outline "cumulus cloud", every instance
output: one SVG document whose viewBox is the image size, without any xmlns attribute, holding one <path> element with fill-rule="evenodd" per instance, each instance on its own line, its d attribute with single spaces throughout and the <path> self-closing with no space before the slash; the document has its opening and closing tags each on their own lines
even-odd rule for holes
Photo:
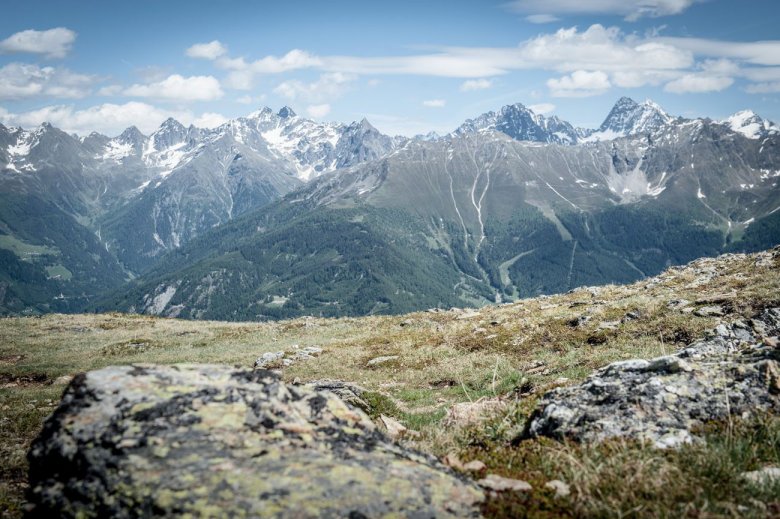
<svg viewBox="0 0 780 519">
<path fill-rule="evenodd" d="M 545 68 L 565 72 L 580 70 L 621 71 L 630 70 L 678 70 L 687 68 L 693 65 L 694 57 L 691 52 L 677 48 L 672 45 L 650 40 L 637 40 L 624 34 L 616 27 L 607 28 L 598 24 L 594 24 L 584 31 L 578 31 L 576 27 L 559 30 L 551 34 L 541 35 L 522 44 L 519 48 L 519 58 L 525 62 L 526 68 Z"/>
<path fill-rule="evenodd" d="M 464 92 L 480 90 L 488 89 L 492 86 L 493 82 L 491 80 L 482 78 L 482 79 L 467 80 L 460 85 L 460 90 Z"/>
<path fill-rule="evenodd" d="M 10 63 L 0 68 L 0 99 L 11 100 L 44 96 L 60 98 L 82 98 L 90 94 L 92 85 L 96 82 L 96 77 L 75 73 L 65 68 L 53 67 L 41 67 L 37 65 L 18 63 Z"/>
<path fill-rule="evenodd" d="M 197 76 L 185 77 L 175 74 L 159 82 L 132 85 L 121 92 L 125 95 L 135 97 L 144 97 L 168 100 L 185 101 L 207 101 L 219 99 L 224 95 L 218 80 L 212 76 Z"/>
<path fill-rule="evenodd" d="M 556 79 L 554 78 L 547 81 L 547 85 L 553 97 L 588 97 L 602 94 L 612 87 L 607 74 L 601 71 L 590 71 L 578 70 L 569 75 L 564 76 Z"/>
<path fill-rule="evenodd" d="M 706 0 L 515 0 L 506 5 L 512 10 L 519 13 L 540 16 L 598 14 L 602 14 L 623 16 L 627 21 L 635 21 L 643 17 L 660 17 L 680 14 L 695 3 L 700 3 Z"/>
<path fill-rule="evenodd" d="M 186 50 L 186 55 L 190 57 L 198 59 L 215 60 L 227 53 L 227 48 L 222 43 L 217 40 L 206 43 L 201 43 L 193 45 Z"/>
<path fill-rule="evenodd" d="M 319 104 L 317 105 L 310 105 L 305 109 L 308 115 L 314 118 L 320 118 L 324 117 L 329 114 L 331 110 L 331 106 L 328 104 Z"/>
<path fill-rule="evenodd" d="M 556 107 L 554 104 L 548 103 L 541 103 L 528 106 L 529 109 L 538 114 L 544 115 L 550 113 L 554 111 Z"/>
<path fill-rule="evenodd" d="M 310 103 L 320 103 L 332 101 L 338 98 L 346 92 L 352 82 L 356 80 L 357 76 L 350 74 L 336 72 L 322 74 L 316 81 L 308 83 L 297 80 L 290 80 L 280 83 L 274 90 L 275 93 L 290 100 L 300 100 Z"/>
<path fill-rule="evenodd" d="M 94 131 L 109 135 L 118 135 L 126 128 L 133 125 L 137 126 L 142 132 L 149 133 L 157 129 L 162 122 L 169 117 L 173 117 L 188 125 L 194 121 L 193 113 L 186 111 L 182 111 L 162 109 L 142 102 L 130 102 L 123 104 L 116 104 L 108 103 L 94 106 L 83 109 L 77 109 L 72 105 L 60 105 L 48 106 L 40 109 L 14 114 L 0 108 L 0 118 L 5 124 L 26 127 L 33 127 L 45 122 L 49 122 L 55 126 L 69 133 L 76 133 L 82 135 L 86 135 Z"/>
<path fill-rule="evenodd" d="M 441 108 L 445 106 L 446 106 L 446 100 L 442 99 L 433 99 L 429 100 L 426 100 L 422 102 L 423 106 L 433 108 Z"/>
<path fill-rule="evenodd" d="M 40 54 L 50 58 L 63 58 L 69 53 L 76 38 L 76 33 L 69 29 L 62 27 L 41 31 L 31 29 L 18 32 L 1 41 L 0 42 L 0 53 L 25 53 Z"/>
</svg>

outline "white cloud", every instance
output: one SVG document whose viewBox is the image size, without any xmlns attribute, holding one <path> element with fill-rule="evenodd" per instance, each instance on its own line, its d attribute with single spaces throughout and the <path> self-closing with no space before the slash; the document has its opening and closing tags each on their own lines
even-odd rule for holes
<svg viewBox="0 0 780 519">
<path fill-rule="evenodd" d="M 37 65 L 18 63 L 10 63 L 0 68 L 0 99 L 19 99 L 44 96 L 60 98 L 81 98 L 90 94 L 92 85 L 96 81 L 96 77 L 75 73 L 65 68 L 41 67 Z"/>
<path fill-rule="evenodd" d="M 467 80 L 460 85 L 460 90 L 464 92 L 480 90 L 489 89 L 493 84 L 491 80 L 482 78 L 482 79 Z"/>
<path fill-rule="evenodd" d="M 761 94 L 780 93 L 780 81 L 776 81 L 774 82 L 763 82 L 751 84 L 746 87 L 746 92 L 753 94 Z"/>
<path fill-rule="evenodd" d="M 223 124 L 229 120 L 226 117 L 218 113 L 206 112 L 197 118 L 192 122 L 196 127 L 203 128 L 215 128 Z"/>
<path fill-rule="evenodd" d="M 509 9 L 523 14 L 538 15 L 568 15 L 603 14 L 624 16 L 626 20 L 633 21 L 643 17 L 659 17 L 680 14 L 692 5 L 705 0 L 514 0 L 508 4 Z"/>
<path fill-rule="evenodd" d="M 243 57 L 235 58 L 224 56 L 217 58 L 215 62 L 218 67 L 230 71 L 226 83 L 229 87 L 244 90 L 252 89 L 255 76 L 266 74 L 277 74 L 300 69 L 318 67 L 322 65 L 321 59 L 303 50 L 293 49 L 281 57 L 273 56 L 267 56 L 252 62 L 247 62 Z"/>
<path fill-rule="evenodd" d="M 736 59 L 754 65 L 776 66 L 780 65 L 780 40 L 774 40 L 751 42 L 739 42 L 693 38 L 659 38 L 658 41 L 702 56 Z"/>
<path fill-rule="evenodd" d="M 677 79 L 666 84 L 664 88 L 665 91 L 679 94 L 686 93 L 701 93 L 722 91 L 730 86 L 734 83 L 734 79 L 730 77 L 720 76 L 713 76 L 705 74 L 697 74 L 687 74 Z"/>
<path fill-rule="evenodd" d="M 275 93 L 288 99 L 293 100 L 300 100 L 311 103 L 321 103 L 335 100 L 346 92 L 352 82 L 356 80 L 357 76 L 350 74 L 336 72 L 322 74 L 315 82 L 307 83 L 297 80 L 290 80 L 280 83 L 274 90 Z"/>
<path fill-rule="evenodd" d="M 226 86 L 239 89 L 251 89 L 256 75 L 278 73 L 303 68 L 314 68 L 328 72 L 373 76 L 389 74 L 448 77 L 478 80 L 505 74 L 514 70 L 540 69 L 568 73 L 578 70 L 629 71 L 683 70 L 694 66 L 694 52 L 651 36 L 643 39 L 635 35 L 625 35 L 617 27 L 608 28 L 595 24 L 582 31 L 574 27 L 539 36 L 522 42 L 517 47 L 445 47 L 436 52 L 420 55 L 369 57 L 345 56 L 318 56 L 296 48 L 281 57 L 267 56 L 252 63 L 242 58 L 220 57 L 214 62 L 218 67 L 229 71 Z"/>
<path fill-rule="evenodd" d="M 550 89 L 552 97 L 588 97 L 602 94 L 612 87 L 607 74 L 601 71 L 590 71 L 578 70 L 569 75 L 556 79 L 555 78 L 547 80 L 547 85 Z"/>
<path fill-rule="evenodd" d="M 16 33 L 1 41 L 0 42 L 0 53 L 25 53 L 42 54 L 49 58 L 62 58 L 66 56 L 70 50 L 76 38 L 76 33 L 69 29 L 62 27 L 42 31 L 34 30 L 26 30 Z"/>
<path fill-rule="evenodd" d="M 222 43 L 217 40 L 206 43 L 202 43 L 193 45 L 186 50 L 186 55 L 190 57 L 198 59 L 215 60 L 227 53 L 227 48 Z"/>
<path fill-rule="evenodd" d="M 525 68 L 541 68 L 567 72 L 578 70 L 623 71 L 628 70 L 678 70 L 690 67 L 694 62 L 693 54 L 670 45 L 651 40 L 639 40 L 625 35 L 616 27 L 607 28 L 596 24 L 581 32 L 575 27 L 536 37 L 520 45 L 518 58 L 523 62 Z"/>
<path fill-rule="evenodd" d="M 446 100 L 442 99 L 433 99 L 429 100 L 425 100 L 422 104 L 426 107 L 435 108 L 441 108 L 445 106 L 446 106 Z"/>
<path fill-rule="evenodd" d="M 123 87 L 120 85 L 110 85 L 100 88 L 96 93 L 101 96 L 105 96 L 110 97 L 119 95 L 122 93 Z"/>
<path fill-rule="evenodd" d="M 0 118 L 7 124 L 25 127 L 33 127 L 45 122 L 49 122 L 55 126 L 69 133 L 77 133 L 81 135 L 86 135 L 94 131 L 110 135 L 118 135 L 126 128 L 133 125 L 137 126 L 142 132 L 149 133 L 155 130 L 167 117 L 173 117 L 185 124 L 190 124 L 194 119 L 193 114 L 187 111 L 166 110 L 141 102 L 130 102 L 123 104 L 116 104 L 108 103 L 77 110 L 73 105 L 63 105 L 49 106 L 36 110 L 19 113 L 10 113 L 0 108 Z"/>
<path fill-rule="evenodd" d="M 324 117 L 331 112 L 331 106 L 328 104 L 319 104 L 317 105 L 311 105 L 306 108 L 306 111 L 308 115 L 314 118 L 320 118 Z"/>
<path fill-rule="evenodd" d="M 547 103 L 541 103 L 528 106 L 529 109 L 538 114 L 544 115 L 553 112 L 556 108 L 555 104 Z"/>
<path fill-rule="evenodd" d="M 180 101 L 208 101 L 221 98 L 224 94 L 218 80 L 212 76 L 197 76 L 185 77 L 175 74 L 159 82 L 144 84 L 136 84 L 124 89 L 123 93 L 128 96 L 141 97 Z"/>
<path fill-rule="evenodd" d="M 553 15 L 549 14 L 533 14 L 525 17 L 526 20 L 531 23 L 538 24 L 544 24 L 553 23 L 559 21 L 559 18 Z"/>
</svg>

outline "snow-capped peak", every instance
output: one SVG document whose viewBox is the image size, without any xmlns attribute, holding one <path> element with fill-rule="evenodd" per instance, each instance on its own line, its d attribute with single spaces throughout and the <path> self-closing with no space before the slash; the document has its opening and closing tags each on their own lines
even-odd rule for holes
<svg viewBox="0 0 780 519">
<path fill-rule="evenodd" d="M 758 139 L 769 134 L 775 134 L 780 132 L 780 128 L 770 121 L 765 120 L 750 110 L 744 110 L 734 114 L 723 121 L 718 122 L 728 127 L 733 131 L 741 134 L 750 139 Z"/>
</svg>

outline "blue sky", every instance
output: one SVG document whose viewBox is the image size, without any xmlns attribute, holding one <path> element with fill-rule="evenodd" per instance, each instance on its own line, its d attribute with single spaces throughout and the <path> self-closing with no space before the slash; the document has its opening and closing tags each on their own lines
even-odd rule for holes
<svg viewBox="0 0 780 519">
<path fill-rule="evenodd" d="M 46 120 L 64 129 L 84 134 L 94 130 L 113 135 L 132 123 L 149 133 L 168 115 L 201 126 L 212 126 L 262 107 L 292 106 L 299 114 L 322 120 L 352 121 L 365 116 L 382 131 L 409 135 L 430 131 L 449 132 L 466 119 L 517 101 L 583 126 L 597 127 L 619 96 L 653 99 L 674 115 L 720 118 L 747 107 L 774 121 L 780 121 L 780 3 L 775 0 L 559 0 L 379 2 L 335 1 L 240 2 L 231 0 L 207 1 L 55 1 L 19 2 L 0 19 L 0 121 L 7 125 L 34 126 Z"/>
</svg>

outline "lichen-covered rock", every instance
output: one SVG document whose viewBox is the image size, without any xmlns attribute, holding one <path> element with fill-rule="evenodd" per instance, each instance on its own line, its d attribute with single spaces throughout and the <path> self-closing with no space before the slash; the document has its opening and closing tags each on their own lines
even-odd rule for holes
<svg viewBox="0 0 780 519">
<path fill-rule="evenodd" d="M 545 395 L 529 421 L 522 437 L 546 436 L 584 441 L 599 441 L 620 437 L 649 441 L 659 448 L 675 447 L 696 440 L 694 429 L 709 421 L 722 420 L 732 416 L 741 417 L 764 411 L 780 412 L 780 350 L 776 338 L 780 330 L 780 308 L 764 310 L 760 317 L 749 322 L 740 320 L 728 325 L 721 324 L 704 339 L 693 343 L 676 354 L 649 360 L 640 359 L 617 362 L 600 369 L 578 386 L 554 389 Z"/>
<path fill-rule="evenodd" d="M 267 370 L 243 371 L 217 366 L 191 365 L 167 366 L 138 365 L 107 368 L 77 376 L 66 391 L 60 406 L 46 424 L 29 452 L 31 517 L 146 517 L 150 516 L 235 517 L 367 517 L 394 516 L 417 517 L 476 517 L 483 492 L 430 458 L 390 442 L 362 412 L 348 407 L 332 393 L 286 385 Z"/>
</svg>

